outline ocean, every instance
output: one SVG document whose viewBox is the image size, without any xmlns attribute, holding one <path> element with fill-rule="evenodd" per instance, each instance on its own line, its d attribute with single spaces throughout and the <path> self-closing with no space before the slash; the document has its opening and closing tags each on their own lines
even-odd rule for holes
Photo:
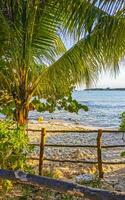
<svg viewBox="0 0 125 200">
<path fill-rule="evenodd" d="M 89 111 L 87 112 L 80 110 L 78 114 L 72 113 L 67 112 L 63 110 L 61 111 L 56 111 L 53 113 L 47 113 L 49 112 L 41 113 L 35 112 L 30 112 L 29 117 L 29 119 L 36 119 L 40 116 L 41 116 L 46 120 L 54 119 L 55 120 L 63 120 L 68 122 L 72 122 L 79 123 L 83 125 L 91 126 L 95 127 L 114 128 L 118 128 L 120 123 L 120 117 L 121 113 L 125 111 L 125 91 L 109 90 L 103 90 L 93 91 L 89 90 L 91 91 L 74 91 L 73 94 L 73 98 L 75 99 L 82 104 L 88 105 Z"/>
</svg>

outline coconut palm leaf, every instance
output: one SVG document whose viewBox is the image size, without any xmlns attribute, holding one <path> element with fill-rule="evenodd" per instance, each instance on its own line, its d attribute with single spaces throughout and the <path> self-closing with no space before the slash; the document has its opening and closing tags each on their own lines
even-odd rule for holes
<svg viewBox="0 0 125 200">
<path fill-rule="evenodd" d="M 44 93 L 45 95 L 45 90 L 48 91 L 48 94 L 52 93 L 53 90 L 56 95 L 57 91 L 61 96 L 61 92 L 59 88 L 62 87 L 64 92 L 63 86 L 67 88 L 76 84 L 82 82 L 88 85 L 92 82 L 98 78 L 98 74 L 103 70 L 108 70 L 111 72 L 118 72 L 119 68 L 119 64 L 125 53 L 124 51 L 125 47 L 125 28 L 124 9 L 117 10 L 120 8 L 115 5 L 115 11 L 113 15 L 109 14 L 109 5 L 107 8 L 107 12 L 100 10 L 94 6 L 95 11 L 100 12 L 99 18 L 98 19 L 98 23 L 95 24 L 90 34 L 83 38 L 79 41 L 68 51 L 59 59 L 50 66 L 44 73 L 40 75 L 41 84 L 39 84 L 38 90 Z M 59 79 L 60 76 L 63 79 Z M 56 85 L 61 85 L 59 87 Z M 43 86 L 42 88 L 41 83 Z M 119 32 L 120 29 L 120 34 Z M 57 82 L 58 79 L 58 84 Z"/>
</svg>

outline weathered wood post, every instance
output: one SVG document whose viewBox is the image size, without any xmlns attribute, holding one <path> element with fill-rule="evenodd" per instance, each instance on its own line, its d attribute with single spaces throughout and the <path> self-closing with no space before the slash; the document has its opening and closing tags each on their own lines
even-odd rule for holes
<svg viewBox="0 0 125 200">
<path fill-rule="evenodd" d="M 41 131 L 41 135 L 40 148 L 39 161 L 39 175 L 43 175 L 43 164 L 44 152 L 45 138 L 46 133 L 46 129 L 44 128 L 43 127 Z"/>
<path fill-rule="evenodd" d="M 38 189 L 45 187 L 49 189 L 57 191 L 63 193 L 67 193 L 73 196 L 73 197 L 75 196 L 79 197 L 76 199 L 83 199 L 85 198 L 91 200 L 125 200 L 125 192 L 123 192 L 109 191 L 96 188 L 92 188 L 78 184 L 72 182 L 68 182 L 60 180 L 54 179 L 48 177 L 38 176 L 30 174 L 27 174 L 21 171 L 16 170 L 18 171 L 6 170 L 0 169 L 0 178 L 4 179 L 11 180 L 19 182 L 23 184 L 30 185 L 38 187 Z"/>
<path fill-rule="evenodd" d="M 102 155 L 101 148 L 102 134 L 102 129 L 100 129 L 98 130 L 97 143 L 97 152 L 98 166 L 99 174 L 99 178 L 103 178 L 103 174 L 105 173 L 103 173 L 102 160 Z"/>
</svg>

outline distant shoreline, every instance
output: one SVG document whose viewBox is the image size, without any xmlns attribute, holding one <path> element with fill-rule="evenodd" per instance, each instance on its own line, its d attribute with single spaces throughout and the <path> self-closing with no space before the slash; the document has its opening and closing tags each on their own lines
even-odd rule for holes
<svg viewBox="0 0 125 200">
<path fill-rule="evenodd" d="M 101 90 L 106 91 L 125 91 L 125 88 L 92 88 L 88 89 L 84 89 L 84 91 L 103 91 Z"/>
</svg>

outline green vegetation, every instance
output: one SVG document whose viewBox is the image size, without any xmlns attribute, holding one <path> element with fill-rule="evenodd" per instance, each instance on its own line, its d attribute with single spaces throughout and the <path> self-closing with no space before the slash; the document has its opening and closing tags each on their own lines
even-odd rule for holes
<svg viewBox="0 0 125 200">
<path fill-rule="evenodd" d="M 36 0 L 32 1 L 28 0 L 18 0 L 13 1 L 8 0 L 4 1 L 1 1 L 0 18 L 0 74 L 0 100 L 1 112 L 6 113 L 8 116 L 13 110 L 15 120 L 20 124 L 26 124 L 28 113 L 31 110 L 37 109 L 40 111 L 49 110 L 51 113 L 57 106 L 60 110 L 63 108 L 72 112 L 78 112 L 79 109 L 87 109 L 86 107 L 79 105 L 71 99 L 71 94 L 76 84 L 86 84 L 87 86 L 97 79 L 102 69 L 105 69 L 107 64 L 109 71 L 117 71 L 119 62 L 124 54 L 125 32 L 124 11 L 122 2 L 115 4 L 113 0 L 105 1 L 101 4 L 104 1 L 93 0 L 95 1 L 75 0 L 68 1 L 66 0 L 52 0 L 46 1 Z M 61 38 L 68 38 L 74 39 L 74 45 L 71 49 L 67 50 Z M 45 99 L 45 103 L 38 106 L 38 101 L 40 105 L 40 99 Z M 37 105 L 34 103 L 33 97 L 36 97 L 37 101 Z"/>
<path fill-rule="evenodd" d="M 124 111 L 121 115 L 120 120 L 121 118 L 121 122 L 120 125 L 119 130 L 124 131 L 125 131 L 125 113 Z"/>
<path fill-rule="evenodd" d="M 125 131 L 125 112 L 122 113 L 120 119 L 121 119 L 120 127 L 119 128 L 120 131 Z M 120 155 L 121 155 L 121 157 L 125 157 L 125 151 L 122 152 L 121 153 Z M 123 135 L 123 136 L 125 136 Z M 123 133 L 124 134 L 124 133 Z"/>
<path fill-rule="evenodd" d="M 32 152 L 33 148 L 34 147 L 30 147 L 28 143 L 29 141 L 27 135 L 26 135 L 23 127 L 15 127 L 15 124 L 13 122 L 7 121 L 0 121 L 0 168 L 3 169 L 16 170 L 31 171 L 32 169 L 29 164 L 26 160 L 27 155 Z M 3 188 L 8 189 L 9 186 L 9 188 L 12 186 L 10 181 L 2 181 L 2 184 Z M 14 126 L 15 128 L 16 129 L 12 129 Z"/>
<path fill-rule="evenodd" d="M 26 156 L 30 153 L 32 149 L 28 144 L 29 141 L 27 135 L 26 135 L 23 127 L 18 127 L 14 129 L 11 128 L 14 126 L 13 122 L 1 121 L 0 124 L 0 168 L 7 169 L 18 170 L 16 169 L 24 170 L 28 169 L 28 165 L 26 163 Z M 10 130 L 11 129 L 13 130 Z"/>
</svg>

